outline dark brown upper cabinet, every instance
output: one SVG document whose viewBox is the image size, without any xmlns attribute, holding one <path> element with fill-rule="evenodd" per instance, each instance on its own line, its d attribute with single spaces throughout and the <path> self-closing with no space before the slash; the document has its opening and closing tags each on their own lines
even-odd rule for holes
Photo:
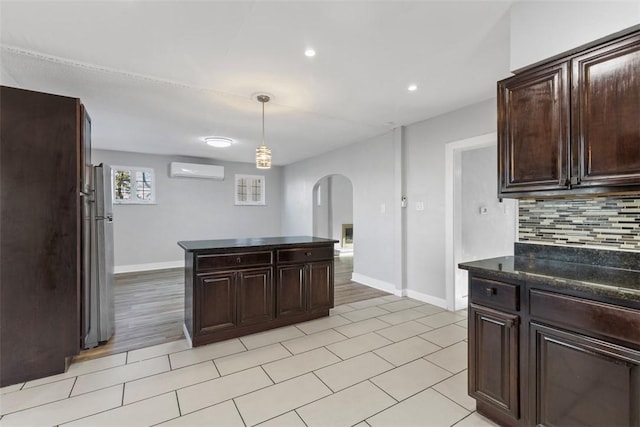
<svg viewBox="0 0 640 427">
<path fill-rule="evenodd" d="M 573 168 L 578 179 L 576 184 L 580 186 L 635 185 L 640 184 L 640 33 L 636 35 L 585 53 L 572 59 L 572 126 Z"/>
<path fill-rule="evenodd" d="M 564 62 L 542 69 L 533 69 L 499 83 L 499 143 L 501 159 L 499 163 L 500 185 L 500 192 L 544 191 L 565 189 L 569 162 L 569 64 Z"/>
<path fill-rule="evenodd" d="M 640 29 L 634 32 L 598 43 L 593 43 L 566 55 L 553 58 L 548 61 L 517 72 L 515 76 L 498 82 L 498 197 L 510 198 L 560 196 L 633 192 L 640 190 Z"/>
</svg>

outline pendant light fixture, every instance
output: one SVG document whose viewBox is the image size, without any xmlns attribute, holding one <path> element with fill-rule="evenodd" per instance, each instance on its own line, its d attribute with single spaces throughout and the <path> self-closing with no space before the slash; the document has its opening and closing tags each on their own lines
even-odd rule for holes
<svg viewBox="0 0 640 427">
<path fill-rule="evenodd" d="M 260 146 L 256 149 L 256 167 L 259 169 L 271 169 L 271 151 L 264 143 L 265 139 L 264 124 L 264 104 L 270 100 L 270 97 L 266 95 L 258 95 L 257 100 L 262 103 L 262 142 Z"/>
</svg>

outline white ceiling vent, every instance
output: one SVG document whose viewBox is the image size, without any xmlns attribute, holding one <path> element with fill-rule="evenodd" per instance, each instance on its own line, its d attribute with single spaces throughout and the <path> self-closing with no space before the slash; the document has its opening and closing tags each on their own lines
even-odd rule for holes
<svg viewBox="0 0 640 427">
<path fill-rule="evenodd" d="M 170 167 L 170 177 L 177 177 L 202 178 L 211 179 L 224 180 L 224 167 L 216 165 L 198 164 L 171 162 Z"/>
</svg>

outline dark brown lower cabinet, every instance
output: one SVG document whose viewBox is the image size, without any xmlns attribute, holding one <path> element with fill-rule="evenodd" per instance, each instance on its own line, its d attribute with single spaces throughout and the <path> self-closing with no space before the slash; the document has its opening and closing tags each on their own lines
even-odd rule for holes
<svg viewBox="0 0 640 427">
<path fill-rule="evenodd" d="M 204 334 L 232 328 L 236 327 L 236 295 L 235 272 L 230 272 L 226 271 L 199 275 L 197 279 L 197 287 L 196 292 L 198 304 L 195 319 L 195 334 Z"/>
<path fill-rule="evenodd" d="M 295 323 L 310 320 L 328 315 L 334 299 L 333 247 L 335 240 L 302 236 L 294 237 L 255 239 L 269 244 L 245 246 L 247 239 L 180 242 L 185 251 L 185 331 L 193 346 L 203 345 Z"/>
<path fill-rule="evenodd" d="M 306 312 L 305 283 L 305 265 L 288 266 L 278 267 L 278 288 L 277 311 L 277 316 L 282 317 L 295 316 Z"/>
<path fill-rule="evenodd" d="M 327 310 L 333 307 L 333 261 L 323 261 L 304 264 L 278 267 L 278 290 L 277 313 L 279 317 L 291 316 L 319 310 Z"/>
<path fill-rule="evenodd" d="M 308 264 L 308 310 L 310 311 L 331 309 L 333 306 L 334 296 L 333 292 L 334 288 L 333 283 L 333 261 L 327 261 Z"/>
<path fill-rule="evenodd" d="M 204 334 L 251 324 L 273 320 L 273 302 L 272 267 L 261 268 L 233 271 L 225 271 L 198 275 L 197 290 L 199 304 L 196 328 L 198 334 Z"/>
<path fill-rule="evenodd" d="M 515 419 L 519 418 L 519 336 L 520 320 L 519 316 L 502 312 L 471 303 L 469 309 L 469 329 L 470 333 L 469 346 L 469 394 L 476 399 L 489 404 Z"/>
<path fill-rule="evenodd" d="M 272 275 L 272 267 L 267 267 L 248 270 L 241 270 L 236 273 L 237 293 L 237 325 L 242 326 L 271 321 L 274 317 L 273 309 L 274 303 L 274 299 Z"/>
<path fill-rule="evenodd" d="M 593 338 L 545 326 L 532 322 L 530 326 L 531 374 L 531 394 L 535 399 L 535 418 L 531 424 L 545 426 L 591 426 L 595 427 L 608 426 L 640 426 L 640 351 L 631 349 Z"/>
<path fill-rule="evenodd" d="M 502 426 L 591 427 L 640 426 L 640 311 L 637 303 L 624 300 L 615 301 L 588 294 L 580 297 L 559 292 L 555 283 L 528 279 L 510 282 L 498 276 L 471 273 L 469 277 L 470 285 L 468 360 L 468 392 L 476 401 L 477 411 Z"/>
</svg>

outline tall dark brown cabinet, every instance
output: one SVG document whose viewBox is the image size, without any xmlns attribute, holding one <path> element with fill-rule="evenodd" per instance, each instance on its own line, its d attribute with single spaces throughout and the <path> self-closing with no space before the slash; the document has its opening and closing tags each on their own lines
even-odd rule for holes
<svg viewBox="0 0 640 427">
<path fill-rule="evenodd" d="M 84 189 L 86 165 L 90 165 L 90 141 L 88 117 L 78 99 L 7 87 L 0 88 L 0 198 L 1 202 L 0 225 L 1 230 L 0 261 L 0 387 L 65 371 L 67 358 L 78 353 L 80 348 L 81 322 L 80 294 L 82 271 L 82 204 L 81 193 Z"/>
</svg>

